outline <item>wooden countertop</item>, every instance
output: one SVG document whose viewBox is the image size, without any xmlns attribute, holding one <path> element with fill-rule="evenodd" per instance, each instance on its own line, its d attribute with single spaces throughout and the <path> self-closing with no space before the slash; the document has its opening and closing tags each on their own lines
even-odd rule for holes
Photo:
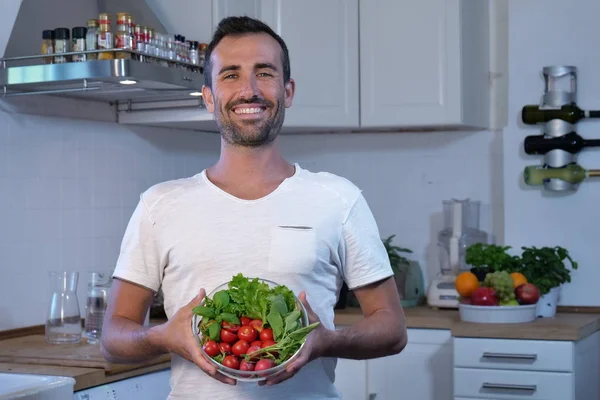
<svg viewBox="0 0 600 400">
<path fill-rule="evenodd" d="M 142 364 L 112 364 L 105 361 L 100 352 L 99 344 L 89 344 L 84 341 L 80 344 L 53 346 L 45 343 L 43 334 L 27 334 L 29 335 L 0 340 L 0 372 L 35 373 L 73 377 L 76 381 L 75 387 L 76 391 L 147 373 L 170 368 L 170 357 L 166 355 Z M 454 337 L 543 340 L 576 341 L 600 330 L 600 313 L 560 312 L 553 318 L 541 318 L 531 323 L 515 324 L 480 324 L 461 322 L 457 310 L 436 309 L 425 306 L 404 309 L 408 328 L 435 329 L 448 329 Z M 362 319 L 362 315 L 359 308 L 346 308 L 335 312 L 335 324 L 339 326 L 350 325 Z"/>
<path fill-rule="evenodd" d="M 444 309 L 435 309 L 428 306 L 420 306 L 404 309 L 408 328 L 439 329 L 450 329 L 453 337 L 543 340 L 576 341 L 592 334 L 600 329 L 600 314 L 594 313 L 566 313 L 558 312 L 554 318 L 540 318 L 530 323 L 506 324 L 486 324 L 462 322 L 459 317 L 458 310 Z M 359 308 L 348 308 L 343 310 L 336 310 L 335 325 L 349 325 L 363 318 Z"/>
<path fill-rule="evenodd" d="M 170 368 L 170 355 L 164 355 L 143 363 L 131 364 L 116 364 L 107 362 L 102 355 L 99 344 L 91 344 L 83 340 L 78 344 L 51 345 L 46 343 L 44 335 L 35 334 L 2 340 L 0 342 L 0 372 L 28 373 L 67 376 L 72 377 L 76 380 L 75 390 L 79 390 L 159 370 Z"/>
</svg>

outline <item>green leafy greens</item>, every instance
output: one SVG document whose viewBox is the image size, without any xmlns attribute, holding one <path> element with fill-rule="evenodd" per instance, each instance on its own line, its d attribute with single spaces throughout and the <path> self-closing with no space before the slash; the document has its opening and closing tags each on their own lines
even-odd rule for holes
<svg viewBox="0 0 600 400">
<path fill-rule="evenodd" d="M 199 327 L 203 336 L 203 344 L 209 340 L 218 341 L 220 337 L 221 325 L 224 321 L 231 324 L 239 325 L 242 316 L 261 321 L 264 327 L 270 327 L 273 331 L 273 337 L 276 344 L 264 348 L 244 356 L 247 360 L 260 356 L 274 359 L 276 365 L 282 363 L 294 354 L 301 346 L 310 332 L 318 326 L 318 322 L 303 327 L 302 320 L 302 311 L 298 309 L 294 293 L 283 284 L 272 288 L 266 283 L 256 278 L 251 279 L 239 273 L 232 278 L 228 285 L 228 289 L 219 291 L 213 295 L 212 299 L 206 297 L 203 304 L 194 308 L 193 313 L 203 317 Z M 220 354 L 215 357 L 217 361 L 224 355 Z"/>
</svg>

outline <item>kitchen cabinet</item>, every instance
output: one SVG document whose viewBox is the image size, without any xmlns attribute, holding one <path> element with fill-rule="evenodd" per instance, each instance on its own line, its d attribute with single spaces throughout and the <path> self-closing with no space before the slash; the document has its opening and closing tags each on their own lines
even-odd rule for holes
<svg viewBox="0 0 600 400">
<path fill-rule="evenodd" d="M 487 1 L 452 0 L 432 0 L 425 2 L 416 2 L 412 0 L 360 0 L 360 102 L 362 127 L 449 126 L 487 127 L 489 123 L 490 108 L 489 97 L 489 13 Z"/>
<path fill-rule="evenodd" d="M 452 339 L 449 330 L 425 329 L 408 329 L 408 343 L 405 349 L 399 354 L 391 356 L 367 360 L 353 360 L 339 359 L 336 371 L 336 384 L 344 399 L 364 399 L 393 400 L 401 398 L 406 399 L 433 400 L 453 400 L 452 386 L 453 382 Z"/>
<path fill-rule="evenodd" d="M 290 54 L 291 74 L 296 83 L 296 90 L 292 107 L 286 109 L 284 128 L 355 128 L 359 126 L 359 96 L 358 92 L 359 72 L 359 0 L 306 0 L 300 1 L 262 0 L 261 19 L 275 30 L 285 41 Z"/>
<path fill-rule="evenodd" d="M 286 110 L 284 132 L 375 131 L 485 129 L 490 126 L 494 82 L 490 80 L 492 50 L 500 47 L 492 45 L 496 37 L 490 34 L 490 18 L 496 18 L 487 1 L 459 0 L 430 0 L 425 4 L 408 0 L 306 0 L 300 1 L 260 0 L 204 0 L 212 15 L 211 30 L 224 17 L 232 15 L 247 15 L 261 19 L 283 37 L 289 48 L 291 63 L 291 76 L 296 80 L 296 93 L 292 107 Z M 147 116 L 147 124 L 210 131 L 217 131 L 216 124 L 206 112 L 192 109 L 176 109 L 159 117 Z M 125 116 L 127 120 L 143 124 L 144 120 Z M 194 27 L 185 25 L 179 28 L 190 33 Z M 164 7 L 165 18 L 169 19 L 170 8 Z"/>
<path fill-rule="evenodd" d="M 221 20 L 229 16 L 238 16 L 245 15 L 254 18 L 260 18 L 261 8 L 261 0 L 246 0 L 242 1 L 238 0 L 212 0 L 212 29 L 211 34 L 212 34 Z"/>
<path fill-rule="evenodd" d="M 523 340 L 507 339 L 464 338 L 460 337 L 454 339 L 454 399 L 468 398 L 489 399 L 510 399 L 577 400 L 600 399 L 600 384 L 597 379 L 597 372 L 600 368 L 600 331 L 578 341 Z"/>
<path fill-rule="evenodd" d="M 293 106 L 286 111 L 285 128 L 307 128 L 386 129 L 430 127 L 465 127 L 484 128 L 489 125 L 490 109 L 489 59 L 490 55 L 488 1 L 436 0 L 423 4 L 409 0 L 346 0 L 287 2 L 279 0 L 265 0 L 248 2 L 241 0 L 218 2 L 231 11 L 255 15 L 271 26 L 287 42 L 290 52 L 292 76 L 297 82 L 296 95 Z"/>
</svg>

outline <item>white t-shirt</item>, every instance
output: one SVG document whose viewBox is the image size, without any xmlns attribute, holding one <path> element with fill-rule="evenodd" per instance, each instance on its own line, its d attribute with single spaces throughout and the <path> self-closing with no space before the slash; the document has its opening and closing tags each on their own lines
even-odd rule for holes
<svg viewBox="0 0 600 400">
<path fill-rule="evenodd" d="M 265 278 L 287 286 L 297 294 L 302 290 L 306 291 L 308 301 L 327 329 L 334 329 L 334 308 L 344 279 L 350 290 L 394 275 L 381 239 L 376 222 L 360 190 L 348 180 L 329 173 L 313 173 L 296 165 L 295 174 L 266 196 L 256 200 L 243 200 L 230 195 L 209 181 L 204 171 L 192 177 L 160 183 L 144 192 L 126 230 L 117 264 L 113 276 L 139 284 L 156 292 L 162 289 L 166 314 L 169 318 L 180 308 L 188 303 L 203 287 L 208 293 L 240 272 L 246 276 Z M 169 399 L 187 399 L 208 398 L 215 400 L 236 398 L 243 399 L 328 399 L 341 398 L 333 383 L 336 358 L 322 358 L 305 365 L 294 377 L 280 384 L 269 387 L 240 381 L 236 386 L 226 385 L 208 376 L 191 362 L 173 354 L 171 366 L 171 393 Z"/>
</svg>

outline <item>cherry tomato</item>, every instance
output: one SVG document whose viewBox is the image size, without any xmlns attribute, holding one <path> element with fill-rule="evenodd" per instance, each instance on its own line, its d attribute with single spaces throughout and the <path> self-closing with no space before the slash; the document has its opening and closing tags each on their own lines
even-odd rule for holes
<svg viewBox="0 0 600 400">
<path fill-rule="evenodd" d="M 265 341 L 269 340 L 273 340 L 273 332 L 271 328 L 264 328 L 260 333 L 260 340 L 264 342 Z"/>
<path fill-rule="evenodd" d="M 250 346 L 247 351 L 246 354 L 252 354 L 252 353 L 261 349 L 261 347 L 257 346 Z M 252 357 L 251 360 L 255 360 L 258 358 L 256 357 Z"/>
<path fill-rule="evenodd" d="M 250 346 L 248 342 L 244 340 L 238 340 L 232 347 L 232 351 L 234 355 L 241 356 L 245 354 L 246 354 Z"/>
<path fill-rule="evenodd" d="M 272 340 L 267 340 L 262 343 L 261 348 L 265 348 L 276 344 L 276 342 Z M 268 353 L 276 357 L 278 356 L 278 352 L 276 351 L 272 351 L 272 350 L 268 352 Z"/>
<path fill-rule="evenodd" d="M 261 347 L 262 348 L 268 347 L 276 344 L 277 343 L 273 340 L 266 340 L 262 342 Z"/>
<path fill-rule="evenodd" d="M 244 360 L 243 359 L 240 363 L 240 365 L 239 369 L 242 371 L 253 371 L 255 367 L 254 363 Z"/>
<path fill-rule="evenodd" d="M 253 341 L 257 338 L 258 334 L 256 330 L 251 326 L 242 326 L 239 330 L 237 334 L 240 339 L 248 342 L 252 342 Z"/>
<path fill-rule="evenodd" d="M 233 324 L 231 324 L 225 321 L 224 320 L 221 324 L 222 328 L 234 333 L 238 331 L 241 325 Z"/>
<path fill-rule="evenodd" d="M 239 359 L 236 356 L 232 355 L 228 355 L 224 357 L 223 362 L 222 364 L 226 367 L 237 370 L 238 368 L 239 370 L 240 363 Z"/>
<path fill-rule="evenodd" d="M 223 342 L 232 343 L 238 340 L 238 338 L 236 334 L 224 329 L 221 329 L 220 336 L 220 337 Z"/>
<path fill-rule="evenodd" d="M 270 359 L 262 359 L 258 361 L 255 366 L 255 371 L 259 371 L 268 369 L 274 367 L 274 361 Z"/>
<path fill-rule="evenodd" d="M 214 341 L 210 340 L 204 344 L 203 348 L 206 353 L 209 357 L 213 357 L 217 355 L 220 352 L 218 344 Z"/>
<path fill-rule="evenodd" d="M 261 332 L 263 328 L 263 324 L 261 320 L 252 320 L 249 325 L 253 327 L 256 331 Z"/>
<path fill-rule="evenodd" d="M 256 346 L 260 348 L 261 347 L 263 342 L 259 340 L 255 340 L 250 343 L 250 346 Z"/>
<path fill-rule="evenodd" d="M 242 326 L 245 326 L 250 325 L 251 320 L 252 322 L 251 318 L 245 316 L 240 318 Z"/>
<path fill-rule="evenodd" d="M 219 346 L 220 351 L 226 354 L 227 354 L 231 353 L 232 349 L 232 347 L 230 343 L 225 342 L 221 342 L 220 341 Z"/>
</svg>

